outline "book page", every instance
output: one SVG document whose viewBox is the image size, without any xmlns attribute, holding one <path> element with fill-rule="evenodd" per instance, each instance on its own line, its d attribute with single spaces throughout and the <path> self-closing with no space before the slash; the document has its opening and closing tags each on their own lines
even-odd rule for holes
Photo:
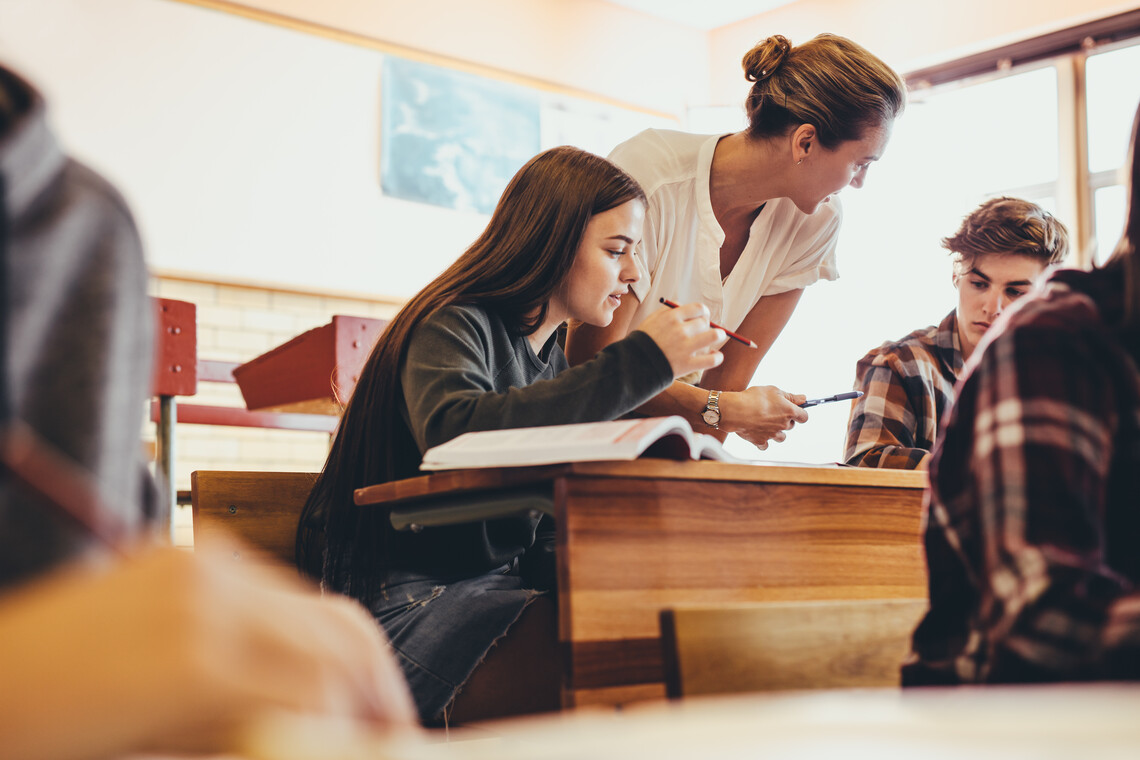
<svg viewBox="0 0 1140 760">
<path fill-rule="evenodd" d="M 685 458 L 690 431 L 687 423 L 681 417 L 665 417 L 510 429 L 467 433 L 426 452 L 420 469 L 427 470 L 503 466 L 520 466 L 577 461 L 633 460 L 641 455 L 649 445 L 667 435 L 679 433 L 685 441 L 682 452 L 669 456 Z"/>
<path fill-rule="evenodd" d="M 756 460 L 740 458 L 726 449 L 719 439 L 709 434 L 694 432 L 694 459 L 706 459 L 737 464 L 758 464 Z"/>
</svg>

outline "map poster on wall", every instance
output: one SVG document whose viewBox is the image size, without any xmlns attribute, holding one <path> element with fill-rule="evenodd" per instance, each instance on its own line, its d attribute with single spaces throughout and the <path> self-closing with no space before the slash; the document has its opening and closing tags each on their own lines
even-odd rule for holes
<svg viewBox="0 0 1140 760">
<path fill-rule="evenodd" d="M 540 103 L 537 94 L 528 89 L 460 71 L 385 55 L 383 69 L 381 99 L 381 186 L 385 195 L 461 210 L 490 214 L 511 176 L 540 150 Z"/>
</svg>

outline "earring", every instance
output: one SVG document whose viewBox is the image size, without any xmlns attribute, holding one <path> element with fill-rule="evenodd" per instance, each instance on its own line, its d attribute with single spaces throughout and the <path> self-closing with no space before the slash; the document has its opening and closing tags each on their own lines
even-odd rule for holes
<svg viewBox="0 0 1140 760">
<path fill-rule="evenodd" d="M 801 158 L 800 160 L 796 162 L 796 165 L 802 165 L 804 158 Z"/>
</svg>

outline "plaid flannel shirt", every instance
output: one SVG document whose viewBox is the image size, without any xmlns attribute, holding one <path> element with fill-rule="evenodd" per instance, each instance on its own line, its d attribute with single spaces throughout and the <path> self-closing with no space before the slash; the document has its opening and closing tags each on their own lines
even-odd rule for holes
<svg viewBox="0 0 1140 760">
<path fill-rule="evenodd" d="M 964 366 L 958 337 L 956 315 L 953 310 L 939 325 L 917 330 L 897 342 L 889 342 L 869 352 L 857 365 L 854 389 L 863 391 L 864 395 L 853 403 L 849 420 L 844 459 L 848 464 L 871 467 L 916 469 L 933 448 L 941 417 L 953 401 L 955 384 Z"/>
<path fill-rule="evenodd" d="M 1022 299 L 996 324 L 970 361 L 931 464 L 925 530 L 931 609 L 915 631 L 911 658 L 902 673 L 906 685 L 1140 678 L 1140 486 L 1140 332 L 1118 328 L 1123 303 L 1121 275 L 1116 269 L 1090 272 L 1058 271 L 1042 293 Z"/>
</svg>

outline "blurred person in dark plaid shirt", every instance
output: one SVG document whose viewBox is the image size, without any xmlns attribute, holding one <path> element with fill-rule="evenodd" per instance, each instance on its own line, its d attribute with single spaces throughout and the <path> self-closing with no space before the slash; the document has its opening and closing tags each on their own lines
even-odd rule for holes
<svg viewBox="0 0 1140 760">
<path fill-rule="evenodd" d="M 1050 214 L 1032 202 L 1005 197 L 986 201 L 964 219 L 955 236 L 944 238 L 941 244 L 951 252 L 954 285 L 958 291 L 958 306 L 937 325 L 916 330 L 898 341 L 888 342 L 869 352 L 857 365 L 854 388 L 865 394 L 851 406 L 844 458 L 849 465 L 905 469 L 925 467 L 936 438 L 939 420 L 953 402 L 955 382 L 987 329 L 1009 304 L 1026 293 L 1048 267 L 1061 261 L 1068 251 L 1067 229 Z"/>
<path fill-rule="evenodd" d="M 1064 270 L 1054 273 L 1042 291 L 1017 303 L 994 327 L 968 365 L 944 431 L 932 457 L 925 532 L 931 608 L 913 635 L 913 651 L 902 673 L 906 685 L 1140 679 L 1140 369 L 1140 157 L 1137 153 L 1140 109 L 1134 121 L 1129 162 L 1129 212 L 1125 234 L 1107 265 L 1091 271 Z"/>
</svg>

